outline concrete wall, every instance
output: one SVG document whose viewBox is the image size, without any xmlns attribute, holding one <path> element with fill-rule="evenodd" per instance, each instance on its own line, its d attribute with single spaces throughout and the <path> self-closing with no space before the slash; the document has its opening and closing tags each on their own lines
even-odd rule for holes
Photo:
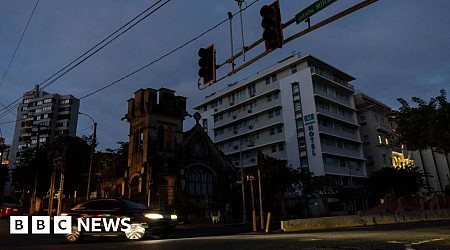
<svg viewBox="0 0 450 250">
<path fill-rule="evenodd" d="M 409 222 L 427 221 L 434 220 L 443 220 L 450 219 L 450 209 L 444 209 L 442 210 L 429 210 L 422 212 L 411 212 L 392 214 L 381 215 L 361 216 L 356 215 L 316 218 L 281 221 L 281 229 L 286 232 L 300 231 L 305 230 L 325 229 L 347 227 L 364 226 L 382 224 L 389 224 Z"/>
</svg>

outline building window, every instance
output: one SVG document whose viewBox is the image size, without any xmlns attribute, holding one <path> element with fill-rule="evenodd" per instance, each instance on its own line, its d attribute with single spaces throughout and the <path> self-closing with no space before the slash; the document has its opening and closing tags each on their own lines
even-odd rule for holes
<svg viewBox="0 0 450 250">
<path fill-rule="evenodd" d="M 275 111 L 275 115 L 278 116 L 282 115 L 281 114 L 281 109 L 276 109 Z"/>
<path fill-rule="evenodd" d="M 271 145 L 271 152 L 274 153 L 276 152 L 276 145 Z"/>
<path fill-rule="evenodd" d="M 134 151 L 139 151 L 143 149 L 143 144 L 144 134 L 142 129 L 137 129 L 135 130 L 134 139 Z"/>
<path fill-rule="evenodd" d="M 203 167 L 198 166 L 198 167 L 191 169 L 188 170 L 186 174 L 187 180 L 188 191 L 189 195 L 198 196 L 212 195 L 213 193 L 213 176 L 212 172 L 207 169 Z"/>
<path fill-rule="evenodd" d="M 296 100 L 295 102 L 294 100 L 294 111 L 299 112 L 297 111 L 301 111 L 301 109 L 302 109 L 300 100 Z"/>
<path fill-rule="evenodd" d="M 299 83 L 297 82 L 293 83 L 292 84 L 292 91 L 293 95 L 299 94 L 300 90 L 299 89 Z"/>
<path fill-rule="evenodd" d="M 207 119 L 202 119 L 203 128 L 206 130 L 208 129 L 208 126 Z"/>
<path fill-rule="evenodd" d="M 270 94 L 266 96 L 267 100 L 267 102 L 271 102 L 272 100 L 272 95 Z"/>
<path fill-rule="evenodd" d="M 369 145 L 370 144 L 369 137 L 368 135 L 364 135 L 362 138 L 362 140 L 365 145 Z"/>
<path fill-rule="evenodd" d="M 279 151 L 284 151 L 285 149 L 285 145 L 282 141 L 282 143 L 279 143 L 278 148 L 279 146 Z"/>
<path fill-rule="evenodd" d="M 280 124 L 278 127 L 277 125 L 277 133 L 282 133 L 283 132 L 283 128 Z"/>
<path fill-rule="evenodd" d="M 268 78 L 265 78 L 265 81 L 266 85 L 270 84 L 271 80 L 270 82 L 270 77 L 266 77 Z"/>
<path fill-rule="evenodd" d="M 274 135 L 275 133 L 275 128 L 271 127 L 273 128 L 270 128 L 270 135 Z"/>
<path fill-rule="evenodd" d="M 268 113 L 268 117 L 269 119 L 274 117 L 273 110 L 270 110 Z"/>
<path fill-rule="evenodd" d="M 292 65 L 291 68 L 291 73 L 293 74 L 297 72 L 297 68 L 296 65 Z"/>
<path fill-rule="evenodd" d="M 278 81 L 277 80 L 277 76 L 278 75 L 274 74 L 271 76 L 272 82 Z"/>
<path fill-rule="evenodd" d="M 378 143 L 381 144 L 382 144 L 382 136 L 380 135 L 378 135 Z"/>
<path fill-rule="evenodd" d="M 158 128 L 157 135 L 157 145 L 159 150 L 163 150 L 164 149 L 165 141 L 165 131 L 164 127 L 160 125 Z"/>
<path fill-rule="evenodd" d="M 60 100 L 59 103 L 60 105 L 69 104 L 70 104 L 70 100 L 68 99 L 64 99 L 66 100 Z"/>
</svg>

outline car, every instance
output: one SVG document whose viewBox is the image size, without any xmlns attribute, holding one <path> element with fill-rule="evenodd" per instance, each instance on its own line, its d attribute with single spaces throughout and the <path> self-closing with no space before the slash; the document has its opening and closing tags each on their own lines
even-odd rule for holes
<svg viewBox="0 0 450 250">
<path fill-rule="evenodd" d="M 139 240 L 149 236 L 166 237 L 174 232 L 177 221 L 177 216 L 167 212 L 156 210 L 151 210 L 146 206 L 128 199 L 118 198 L 103 198 L 85 201 L 72 208 L 68 211 L 60 214 L 63 216 L 72 216 L 72 232 L 66 235 L 66 242 L 73 243 L 80 241 L 84 236 L 124 236 L 130 240 Z M 112 230 L 103 221 L 120 220 L 125 219 L 125 224 L 121 222 L 119 228 Z M 101 218 L 95 219 L 98 227 L 97 230 L 86 230 L 86 225 L 90 220 L 92 223 L 94 218 Z"/>
<path fill-rule="evenodd" d="M 0 207 L 0 216 L 1 218 L 13 215 L 23 215 L 23 207 L 18 204 L 12 203 L 3 203 Z"/>
</svg>

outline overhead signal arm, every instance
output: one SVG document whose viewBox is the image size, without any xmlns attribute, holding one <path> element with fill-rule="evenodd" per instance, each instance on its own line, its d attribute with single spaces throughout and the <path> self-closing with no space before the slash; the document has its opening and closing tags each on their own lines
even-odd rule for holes
<svg viewBox="0 0 450 250">
<path fill-rule="evenodd" d="M 276 35 L 281 35 L 281 44 L 273 43 L 279 45 L 277 46 L 267 47 L 267 41 L 265 37 L 261 38 L 250 45 L 245 47 L 240 51 L 219 65 L 215 65 L 215 70 L 216 69 L 226 64 L 232 63 L 246 52 L 252 49 L 257 46 L 262 42 L 266 42 L 266 50 L 253 58 L 247 61 L 238 67 L 233 67 L 233 70 L 228 73 L 219 79 L 215 79 L 214 81 L 200 89 L 206 88 L 206 87 L 227 77 L 231 76 L 255 62 L 267 55 L 277 48 L 292 41 L 297 38 L 308 33 L 339 19 L 378 1 L 379 0 L 365 0 L 361 2 L 322 21 L 321 21 L 314 25 L 307 25 L 309 27 L 287 38 L 283 39 L 282 29 L 283 29 L 296 22 L 296 18 L 295 17 L 285 23 L 281 24 L 281 16 L 279 20 L 281 28 L 281 34 L 279 33 Z M 269 6 L 273 6 L 278 3 L 278 0 L 273 3 Z M 199 87 L 200 85 L 200 79 L 199 81 Z"/>
</svg>

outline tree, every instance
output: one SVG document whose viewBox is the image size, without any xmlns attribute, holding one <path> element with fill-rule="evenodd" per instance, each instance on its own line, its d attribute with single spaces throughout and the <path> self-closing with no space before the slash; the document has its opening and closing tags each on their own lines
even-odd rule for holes
<svg viewBox="0 0 450 250">
<path fill-rule="evenodd" d="M 84 140 L 78 137 L 62 136 L 58 136 L 54 141 L 43 144 L 39 149 L 27 149 L 22 155 L 22 159 L 20 163 L 13 172 L 13 177 L 12 184 L 16 190 L 32 190 L 35 177 L 36 169 L 38 169 L 37 196 L 43 196 L 48 192 L 50 185 L 50 181 L 53 168 L 53 160 L 59 156 L 64 156 L 65 170 L 64 193 L 71 194 L 76 191 L 85 190 L 87 178 L 87 172 L 89 160 L 90 147 Z"/>
<path fill-rule="evenodd" d="M 336 184 L 334 179 L 330 176 L 322 175 L 324 176 L 316 176 L 310 175 L 312 176 L 310 180 L 306 180 L 303 185 L 303 189 L 304 195 L 308 195 L 318 197 L 321 201 L 323 205 L 325 215 L 329 215 L 328 198 L 336 193 Z"/>
<path fill-rule="evenodd" d="M 446 90 L 441 90 L 439 96 L 432 98 L 428 103 L 417 97 L 412 97 L 412 102 L 416 104 L 413 108 L 408 102 L 401 98 L 397 99 L 401 105 L 400 110 L 392 112 L 392 119 L 396 124 L 395 134 L 399 142 L 404 143 L 409 150 L 423 150 L 431 148 L 441 153 L 450 153 L 450 103 L 447 102 L 446 94 Z"/>
<path fill-rule="evenodd" d="M 369 176 L 368 183 L 368 187 L 374 199 L 383 198 L 387 194 L 392 194 L 394 198 L 405 197 L 409 197 L 415 194 L 425 187 L 424 174 L 416 167 L 412 166 L 408 166 L 404 168 L 383 168 L 379 170 L 375 171 Z"/>
<path fill-rule="evenodd" d="M 287 213 L 286 214 L 285 199 L 285 193 L 289 191 L 294 191 L 300 184 L 302 180 L 302 176 L 299 170 L 295 169 L 287 165 L 287 160 L 281 160 L 277 159 L 264 155 L 262 155 L 259 160 L 258 164 L 261 170 L 262 188 L 262 194 L 264 198 L 264 202 L 265 206 L 273 211 L 274 207 L 269 207 L 273 204 L 278 203 L 280 207 L 280 215 L 284 217 Z M 257 176 L 257 169 L 253 169 L 254 176 Z"/>
<path fill-rule="evenodd" d="M 128 142 L 116 142 L 120 146 L 116 149 L 106 148 L 107 154 L 102 153 L 97 155 L 97 162 L 95 165 L 95 174 L 93 180 L 97 187 L 105 192 L 105 195 L 112 195 L 111 192 L 114 186 L 119 180 L 123 179 L 125 171 L 127 170 L 128 162 Z"/>
<path fill-rule="evenodd" d="M 9 172 L 8 165 L 0 163 L 0 197 L 4 195 L 3 194 L 6 182 L 8 182 L 9 178 Z"/>
</svg>

